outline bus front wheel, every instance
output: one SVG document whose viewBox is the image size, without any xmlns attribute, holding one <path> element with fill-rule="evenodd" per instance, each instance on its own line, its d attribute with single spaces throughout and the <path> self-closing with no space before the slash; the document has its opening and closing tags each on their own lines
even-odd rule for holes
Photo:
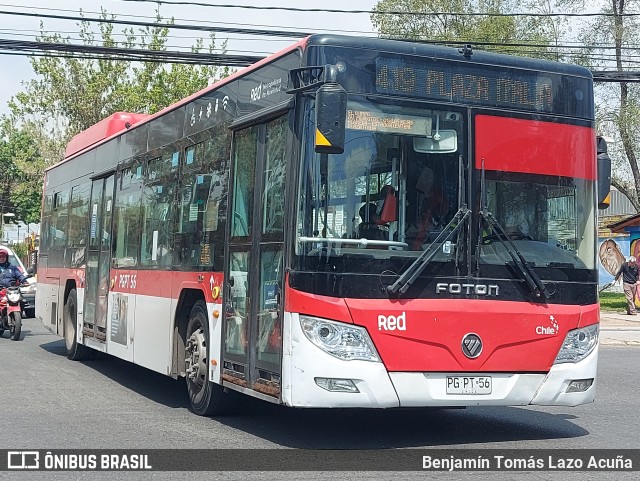
<svg viewBox="0 0 640 481">
<path fill-rule="evenodd" d="M 232 393 L 227 393 L 221 385 L 209 381 L 209 365 L 208 361 L 209 327 L 206 305 L 203 301 L 197 301 L 191 311 L 187 327 L 187 335 L 185 347 L 186 380 L 187 388 L 192 408 L 195 413 L 202 416 L 208 416 L 224 414 L 229 412 Z"/>
</svg>

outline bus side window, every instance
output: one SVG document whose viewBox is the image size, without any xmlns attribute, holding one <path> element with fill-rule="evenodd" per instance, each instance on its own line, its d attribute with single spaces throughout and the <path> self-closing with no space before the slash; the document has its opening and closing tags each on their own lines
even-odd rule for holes
<svg viewBox="0 0 640 481">
<path fill-rule="evenodd" d="M 226 218 L 227 180 L 228 176 L 227 169 L 230 145 L 230 135 L 225 125 L 218 125 L 208 132 L 211 138 L 187 148 L 179 192 L 179 220 L 178 233 L 175 237 L 176 265 L 198 267 L 204 270 L 222 270 L 224 233 Z"/>
<path fill-rule="evenodd" d="M 127 268 L 136 267 L 140 253 L 141 231 L 142 230 L 140 213 L 143 181 L 141 174 L 142 170 L 142 162 L 138 160 L 129 168 L 124 169 L 119 173 L 114 218 L 114 243 L 112 247 L 115 252 L 113 263 L 115 267 Z"/>
</svg>

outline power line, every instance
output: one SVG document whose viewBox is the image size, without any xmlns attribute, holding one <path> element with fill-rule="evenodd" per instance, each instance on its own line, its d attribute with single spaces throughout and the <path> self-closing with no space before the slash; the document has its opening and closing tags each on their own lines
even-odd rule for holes
<svg viewBox="0 0 640 481">
<path fill-rule="evenodd" d="M 592 74 L 593 74 L 594 82 L 640 82 L 640 71 L 626 71 L 622 72 L 618 71 L 593 71 Z"/>
<path fill-rule="evenodd" d="M 270 51 L 257 51 L 233 49 L 225 49 L 223 53 L 227 54 L 231 52 L 250 54 L 255 54 L 268 55 L 274 52 Z M 184 49 L 175 51 L 192 52 L 191 46 L 167 44 L 162 45 L 164 49 Z M 8 32 L 8 31 L 0 28 L 0 34 L 7 34 L 19 37 L 33 37 L 32 34 Z M 83 39 L 79 37 L 65 37 L 65 40 L 72 41 L 83 41 Z M 177 37 L 179 39 L 201 39 L 201 37 Z M 47 32 L 50 33 L 61 33 L 72 34 L 78 32 Z M 112 34 L 113 37 L 126 36 L 126 34 Z M 176 37 L 168 36 L 167 38 L 175 39 Z M 208 45 L 203 45 L 203 48 L 208 48 Z M 5 39 L 8 40 L 15 40 L 13 39 Z"/>
<path fill-rule="evenodd" d="M 67 54 L 63 53 L 39 52 L 30 52 L 28 53 L 16 51 L 7 51 L 5 52 L 0 52 L 0 55 L 27 56 L 43 58 L 60 58 L 82 60 L 124 61 L 132 61 L 150 63 L 184 64 L 189 65 L 202 65 L 202 62 L 188 62 L 180 60 L 166 59 L 160 60 L 152 58 L 127 58 L 121 55 L 111 56 L 108 55 L 76 54 L 71 53 Z M 219 64 L 213 63 L 209 63 L 207 65 L 244 67 L 251 64 L 246 64 L 230 65 L 223 61 Z"/>
<path fill-rule="evenodd" d="M 444 11 L 426 12 L 416 12 L 385 10 L 353 10 L 314 8 L 287 7 L 275 6 L 258 6 L 226 4 L 216 4 L 188 1 L 156 0 L 119 0 L 126 2 L 132 2 L 151 3 L 173 5 L 188 5 L 221 8 L 233 8 L 255 10 L 273 10 L 297 12 L 312 13 L 333 13 L 356 14 L 423 16 L 448 16 L 475 17 L 479 16 L 486 17 L 590 17 L 631 17 L 640 16 L 640 13 L 624 13 L 626 14 L 602 13 L 525 13 L 521 12 L 507 13 L 475 12 L 448 12 Z"/>
<path fill-rule="evenodd" d="M 580 54 L 568 52 L 560 52 L 559 49 L 566 50 L 578 49 L 599 50 L 614 50 L 618 47 L 602 44 L 591 44 L 587 45 L 577 42 L 570 42 L 563 44 L 537 44 L 522 42 L 524 43 L 514 44 L 497 42 L 492 45 L 488 43 L 482 43 L 472 40 L 463 40 L 455 42 L 451 40 L 442 39 L 435 37 L 430 38 L 413 40 L 408 39 L 407 41 L 412 41 L 428 43 L 449 44 L 455 44 L 456 45 L 465 44 L 501 47 L 536 47 L 548 49 L 548 51 L 532 50 L 525 51 L 512 49 L 502 49 L 501 52 L 509 52 L 535 54 L 540 53 L 551 55 L 559 54 L 564 55 L 571 55 L 575 56 Z M 0 33 L 24 37 L 25 36 L 37 36 L 41 32 L 30 29 L 0 29 Z M 164 38 L 170 39 L 185 40 L 206 40 L 200 36 L 182 36 L 168 35 Z M 269 38 L 259 40 L 262 42 L 291 42 L 286 38 Z M 46 35 L 57 34 L 74 34 L 78 32 L 74 31 L 65 31 L 53 30 L 45 32 Z M 112 32 L 110 36 L 117 37 L 125 37 L 128 35 L 123 32 Z M 248 41 L 256 42 L 256 39 L 244 38 L 234 38 L 234 42 Z M 638 46 L 621 46 L 621 50 L 638 50 Z M 271 51 L 250 51 L 247 53 L 262 53 L 267 54 Z M 177 48 L 190 48 L 190 46 L 166 45 Z M 636 57 L 640 57 L 639 55 L 624 54 L 626 58 Z M 75 37 L 64 37 L 70 40 L 82 40 L 81 38 Z M 616 57 L 612 54 L 599 54 L 606 56 L 608 55 L 612 60 Z M 595 57 L 595 53 L 585 54 L 589 58 Z M 18 32 L 34 32 L 32 33 L 16 33 Z M 597 58 L 600 60 L 605 60 L 605 58 Z M 232 51 L 243 51 L 236 49 Z M 400 38 L 397 40 L 404 40 Z"/>
<path fill-rule="evenodd" d="M 272 25 L 256 24 L 251 24 L 235 22 L 212 22 L 207 20 L 172 18 L 174 21 L 190 22 L 202 24 L 217 25 L 229 25 L 255 27 L 272 27 Z M 74 12 L 76 10 L 55 8 L 33 7 L 27 7 L 20 5 L 4 4 L 0 4 L 0 7 L 23 8 L 28 8 L 32 11 L 45 11 Z M 108 15 L 123 17 L 148 19 L 157 17 L 151 17 L 147 15 L 121 14 L 119 13 L 108 13 Z M 345 32 L 345 29 L 335 29 L 323 28 L 323 32 Z M 350 33 L 359 34 L 371 34 L 371 31 L 355 31 L 349 30 Z M 101 12 L 85 11 L 82 13 L 87 14 L 101 15 Z M 307 29 L 304 27 L 296 26 L 291 28 Z M 30 12 L 34 18 L 40 15 Z M 73 17 L 77 20 L 81 20 L 85 17 Z M 278 25 L 279 28 L 286 28 L 282 25 Z"/>
<path fill-rule="evenodd" d="M 312 34 L 309 32 L 276 30 L 233 28 L 196 25 L 168 24 L 153 22 L 138 22 L 123 20 L 88 17 L 80 17 L 46 14 L 37 14 L 21 12 L 0 11 L 0 15 L 10 15 L 27 17 L 46 18 L 61 20 L 68 20 L 115 24 L 142 27 L 162 28 L 227 33 L 232 33 L 262 36 L 271 36 L 295 38 L 301 38 Z"/>
<path fill-rule="evenodd" d="M 141 49 L 80 45 L 64 43 L 38 42 L 0 39 L 0 50 L 20 52 L 26 55 L 32 54 L 37 55 L 41 52 L 52 52 L 56 55 L 68 55 L 72 58 L 122 60 L 146 62 L 158 62 L 212 65 L 222 65 L 239 67 L 246 66 L 261 60 L 263 56 L 238 55 L 207 53 Z M 79 56 L 74 56 L 70 54 L 79 54 Z"/>
<path fill-rule="evenodd" d="M 593 49 L 602 50 L 617 50 L 616 46 L 600 46 L 596 48 L 589 45 L 577 45 L 533 43 L 523 42 L 518 43 L 502 42 L 486 42 L 474 40 L 440 40 L 432 38 L 423 38 L 417 37 L 411 38 L 397 37 L 379 37 L 392 40 L 405 41 L 418 43 L 459 46 L 462 45 L 482 46 L 505 47 L 523 47 L 547 49 L 554 49 L 561 48 L 566 49 L 589 50 Z M 637 46 L 632 47 L 621 47 L 624 49 L 629 49 L 638 50 Z"/>
<path fill-rule="evenodd" d="M 68 20 L 127 25 L 134 26 L 153 27 L 226 33 L 262 36 L 272 36 L 290 38 L 301 38 L 312 34 L 314 32 L 308 32 L 285 30 L 259 29 L 232 28 L 209 26 L 158 23 L 154 22 L 138 22 L 122 20 L 87 17 L 67 16 L 18 12 L 0 11 L 0 14 Z M 618 47 L 612 46 L 572 45 L 561 44 L 557 45 L 549 44 L 493 42 L 480 42 L 472 40 L 462 40 L 458 41 L 448 40 L 441 40 L 417 36 L 413 38 L 396 38 L 398 40 L 447 45 L 461 45 L 468 44 L 486 46 L 522 47 L 545 48 L 563 48 L 613 50 Z M 637 46 L 623 46 L 622 49 L 637 49 Z M 270 7 L 254 7 L 258 8 L 272 8 Z M 130 0 L 134 2 L 143 0 Z M 379 38 L 372 35 L 371 38 Z"/>
<path fill-rule="evenodd" d="M 62 36 L 63 35 L 71 35 L 78 34 L 77 30 L 70 31 L 68 30 L 48 30 L 44 32 L 32 29 L 20 29 L 0 28 L 0 34 L 14 35 L 23 37 L 26 36 L 34 37 L 41 36 L 43 33 L 48 36 L 55 34 Z M 167 35 L 162 38 L 181 40 L 208 40 L 208 37 L 185 35 Z M 266 38 L 264 39 L 260 39 L 260 42 L 284 42 L 291 43 L 291 40 L 286 38 Z M 109 34 L 113 37 L 126 37 L 129 35 L 125 32 L 112 32 Z M 246 42 L 244 41 L 256 42 L 256 40 L 251 38 L 234 38 L 232 42 Z M 83 40 L 77 37 L 64 37 L 73 40 Z M 224 42 L 229 39 L 220 39 L 216 38 L 216 41 Z"/>
<path fill-rule="evenodd" d="M 46 42 L 30 42 L 0 39 L 0 53 L 10 55 L 27 55 L 47 57 L 131 61 L 194 64 L 242 67 L 256 62 L 264 58 L 257 56 L 218 54 L 207 53 L 164 51 L 153 51 L 142 49 L 136 49 L 52 43 Z M 594 82 L 640 82 L 640 71 L 593 71 Z"/>
<path fill-rule="evenodd" d="M 169 62 L 172 57 L 183 54 L 183 56 L 174 61 L 188 63 L 219 64 L 220 60 L 207 53 L 196 53 L 189 51 L 179 51 L 169 52 L 165 51 L 135 50 L 130 48 L 106 47 L 50 42 L 33 42 L 5 39 L 1 47 L 7 50 L 22 50 L 32 52 L 43 50 L 73 51 L 85 55 L 83 58 L 102 58 L 100 57 L 86 57 L 87 53 L 109 55 L 115 52 L 126 55 L 131 59 L 145 58 L 149 61 L 159 61 L 159 57 Z M 555 46 L 547 47 L 543 44 L 509 44 L 494 42 L 471 42 L 472 44 L 485 46 L 488 51 L 495 51 L 499 48 L 502 53 L 510 53 L 530 55 L 541 55 L 545 57 L 561 56 L 566 57 L 580 57 L 579 53 L 558 51 Z M 263 57 L 257 56 L 245 56 L 239 60 L 239 54 L 234 57 L 227 53 L 231 65 L 247 65 L 246 61 L 253 62 Z M 610 55 L 587 54 L 585 58 L 596 61 L 614 61 L 616 56 Z M 440 41 L 431 39 L 427 42 L 441 44 L 458 45 L 470 43 L 461 41 L 456 42 L 445 40 Z M 527 50 L 505 49 L 505 47 L 519 47 L 523 48 L 532 47 L 550 48 L 550 50 Z M 626 54 L 622 60 L 626 63 L 638 63 L 632 58 L 640 58 L 640 56 Z M 271 52 L 245 52 L 241 53 L 268 54 Z M 113 49 L 111 50 L 97 50 L 99 49 Z M 573 48 L 571 45 L 565 48 Z"/>
</svg>

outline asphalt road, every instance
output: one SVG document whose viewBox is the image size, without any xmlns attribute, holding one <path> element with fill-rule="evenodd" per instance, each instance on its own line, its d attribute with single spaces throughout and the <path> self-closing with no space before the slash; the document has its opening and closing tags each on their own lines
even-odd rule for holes
<svg viewBox="0 0 640 481">
<path fill-rule="evenodd" d="M 62 340 L 45 330 L 37 320 L 29 319 L 24 322 L 22 342 L 11 341 L 4 335 L 0 342 L 0 404 L 4 406 L 0 421 L 0 449 L 129 449 L 175 448 L 190 449 L 227 448 L 383 449 L 404 448 L 578 449 L 587 448 L 627 449 L 640 447 L 640 397 L 638 391 L 640 376 L 640 347 L 601 346 L 596 403 L 572 408 L 517 407 L 496 408 L 381 410 L 295 410 L 249 399 L 241 403 L 238 414 L 215 419 L 198 417 L 190 412 L 183 383 L 113 358 L 74 363 L 66 359 Z M 207 474 L 206 479 L 391 479 L 391 473 L 289 473 L 277 476 L 272 473 L 226 473 Z M 517 474 L 532 479 L 634 479 L 635 475 L 626 473 L 557 473 L 538 472 Z M 141 473 L 75 473 L 73 479 L 132 479 Z M 512 479 L 515 473 L 450 473 L 449 478 Z M 69 479 L 69 473 L 20 473 L 20 479 Z M 400 473 L 398 479 L 431 479 L 443 473 Z M 152 479 L 184 479 L 184 473 L 154 473 Z M 16 473 L 0 473 L 0 479 L 15 479 Z"/>
</svg>

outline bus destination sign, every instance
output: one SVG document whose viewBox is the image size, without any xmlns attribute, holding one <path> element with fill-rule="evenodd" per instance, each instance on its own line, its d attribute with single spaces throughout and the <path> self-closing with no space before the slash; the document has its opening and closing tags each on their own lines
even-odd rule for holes
<svg viewBox="0 0 640 481">
<path fill-rule="evenodd" d="M 483 65 L 474 66 L 456 62 L 437 62 L 426 58 L 420 63 L 406 59 L 379 57 L 376 61 L 376 86 L 378 93 L 409 96 L 449 102 L 497 107 L 514 108 L 531 111 L 565 113 L 556 110 L 572 110 L 571 106 L 559 106 L 556 97 L 560 93 L 562 81 L 567 77 L 558 74 L 508 68 L 499 68 Z M 588 96 L 586 92 L 578 91 L 573 101 L 579 101 Z"/>
<path fill-rule="evenodd" d="M 432 128 L 432 121 L 431 117 L 425 117 L 421 118 L 413 116 L 385 114 L 381 112 L 373 112 L 369 111 L 348 109 L 346 120 L 346 128 L 354 130 L 375 131 L 379 132 L 396 133 L 405 133 L 417 135 L 425 135 L 430 136 Z"/>
</svg>

